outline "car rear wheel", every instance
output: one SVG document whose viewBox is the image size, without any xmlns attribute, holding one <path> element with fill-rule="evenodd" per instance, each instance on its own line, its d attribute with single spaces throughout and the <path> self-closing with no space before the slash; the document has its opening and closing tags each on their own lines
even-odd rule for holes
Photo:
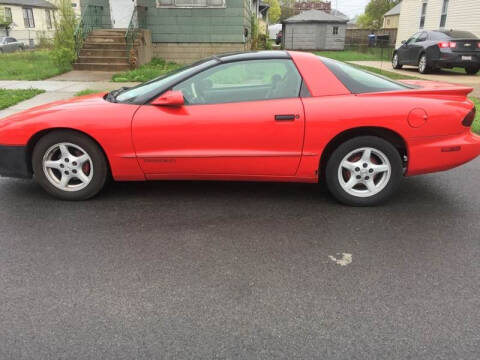
<svg viewBox="0 0 480 360">
<path fill-rule="evenodd" d="M 474 66 L 469 66 L 465 68 L 466 73 L 469 75 L 475 75 L 480 71 L 480 67 Z"/>
<path fill-rule="evenodd" d="M 105 185 L 108 174 L 108 166 L 104 153 L 94 141 L 85 135 L 69 131 L 56 131 L 46 135 L 39 140 L 33 151 L 32 165 L 37 182 L 50 194 L 63 200 L 86 200 L 96 195 Z"/>
<path fill-rule="evenodd" d="M 338 147 L 332 154 L 327 163 L 326 172 L 326 180 L 328 189 L 335 198 L 342 203 L 353 206 L 370 206 L 377 205 L 387 200 L 394 192 L 398 186 L 403 175 L 403 168 L 400 154 L 394 146 L 381 138 L 372 136 L 362 136 L 347 141 Z"/>
<path fill-rule="evenodd" d="M 430 65 L 429 67 L 428 59 L 426 54 L 422 54 L 420 57 L 418 65 L 418 71 L 423 74 L 428 74 L 431 70 Z"/>
<path fill-rule="evenodd" d="M 400 64 L 399 60 L 398 55 L 396 52 L 393 56 L 392 61 L 392 67 L 395 69 L 400 69 L 404 66 L 401 64 Z"/>
</svg>

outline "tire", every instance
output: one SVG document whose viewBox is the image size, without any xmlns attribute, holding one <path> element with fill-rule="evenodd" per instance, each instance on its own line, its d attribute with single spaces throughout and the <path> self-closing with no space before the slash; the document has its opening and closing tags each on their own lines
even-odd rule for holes
<svg viewBox="0 0 480 360">
<path fill-rule="evenodd" d="M 327 163 L 325 176 L 328 189 L 335 199 L 346 205 L 355 206 L 373 206 L 383 203 L 391 197 L 398 187 L 403 176 L 403 167 L 400 155 L 396 148 L 389 142 L 381 138 L 373 136 L 360 136 L 347 141 L 340 145 L 331 155 Z M 370 156 L 367 155 L 370 149 Z"/>
<path fill-rule="evenodd" d="M 469 75 L 475 75 L 480 71 L 480 67 L 473 66 L 469 66 L 465 68 L 466 73 Z"/>
<path fill-rule="evenodd" d="M 400 63 L 398 57 L 398 53 L 394 53 L 393 57 L 392 58 L 392 65 L 393 69 L 402 69 L 403 65 L 401 64 Z"/>
<path fill-rule="evenodd" d="M 420 56 L 418 64 L 418 71 L 423 74 L 427 74 L 431 72 L 431 68 L 428 61 L 427 55 L 424 53 Z"/>
<path fill-rule="evenodd" d="M 63 200 L 78 201 L 90 199 L 99 193 L 105 185 L 109 172 L 107 160 L 102 150 L 92 139 L 85 135 L 72 131 L 62 130 L 49 133 L 40 139 L 33 150 L 32 165 L 36 180 L 46 192 L 55 197 Z"/>
</svg>

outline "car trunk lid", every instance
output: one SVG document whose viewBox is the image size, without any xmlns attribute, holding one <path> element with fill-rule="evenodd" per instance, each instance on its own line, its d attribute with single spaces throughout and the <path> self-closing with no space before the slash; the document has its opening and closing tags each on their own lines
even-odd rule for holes
<svg viewBox="0 0 480 360">
<path fill-rule="evenodd" d="M 470 52 L 474 53 L 476 52 L 480 52 L 480 39 L 452 39 L 451 43 L 454 43 L 455 45 L 454 47 L 450 46 L 452 52 Z"/>
</svg>

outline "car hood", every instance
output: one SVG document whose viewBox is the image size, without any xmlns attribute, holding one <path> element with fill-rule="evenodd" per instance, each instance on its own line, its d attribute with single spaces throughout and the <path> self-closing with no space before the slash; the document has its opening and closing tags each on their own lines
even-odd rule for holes
<svg viewBox="0 0 480 360">
<path fill-rule="evenodd" d="M 6 117 L 0 120 L 0 121 L 20 121 L 24 119 L 31 119 L 62 111 L 77 111 L 98 106 L 108 102 L 104 98 L 106 92 L 73 98 L 49 103 L 34 107 Z"/>
</svg>

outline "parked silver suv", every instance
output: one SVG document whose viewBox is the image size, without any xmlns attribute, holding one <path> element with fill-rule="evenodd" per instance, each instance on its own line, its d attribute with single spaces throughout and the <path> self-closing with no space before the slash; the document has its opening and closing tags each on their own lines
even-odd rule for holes
<svg viewBox="0 0 480 360">
<path fill-rule="evenodd" d="M 18 41 L 14 38 L 10 37 L 0 37 L 0 53 L 14 52 L 18 50 L 24 50 L 24 45 L 23 43 Z"/>
</svg>

